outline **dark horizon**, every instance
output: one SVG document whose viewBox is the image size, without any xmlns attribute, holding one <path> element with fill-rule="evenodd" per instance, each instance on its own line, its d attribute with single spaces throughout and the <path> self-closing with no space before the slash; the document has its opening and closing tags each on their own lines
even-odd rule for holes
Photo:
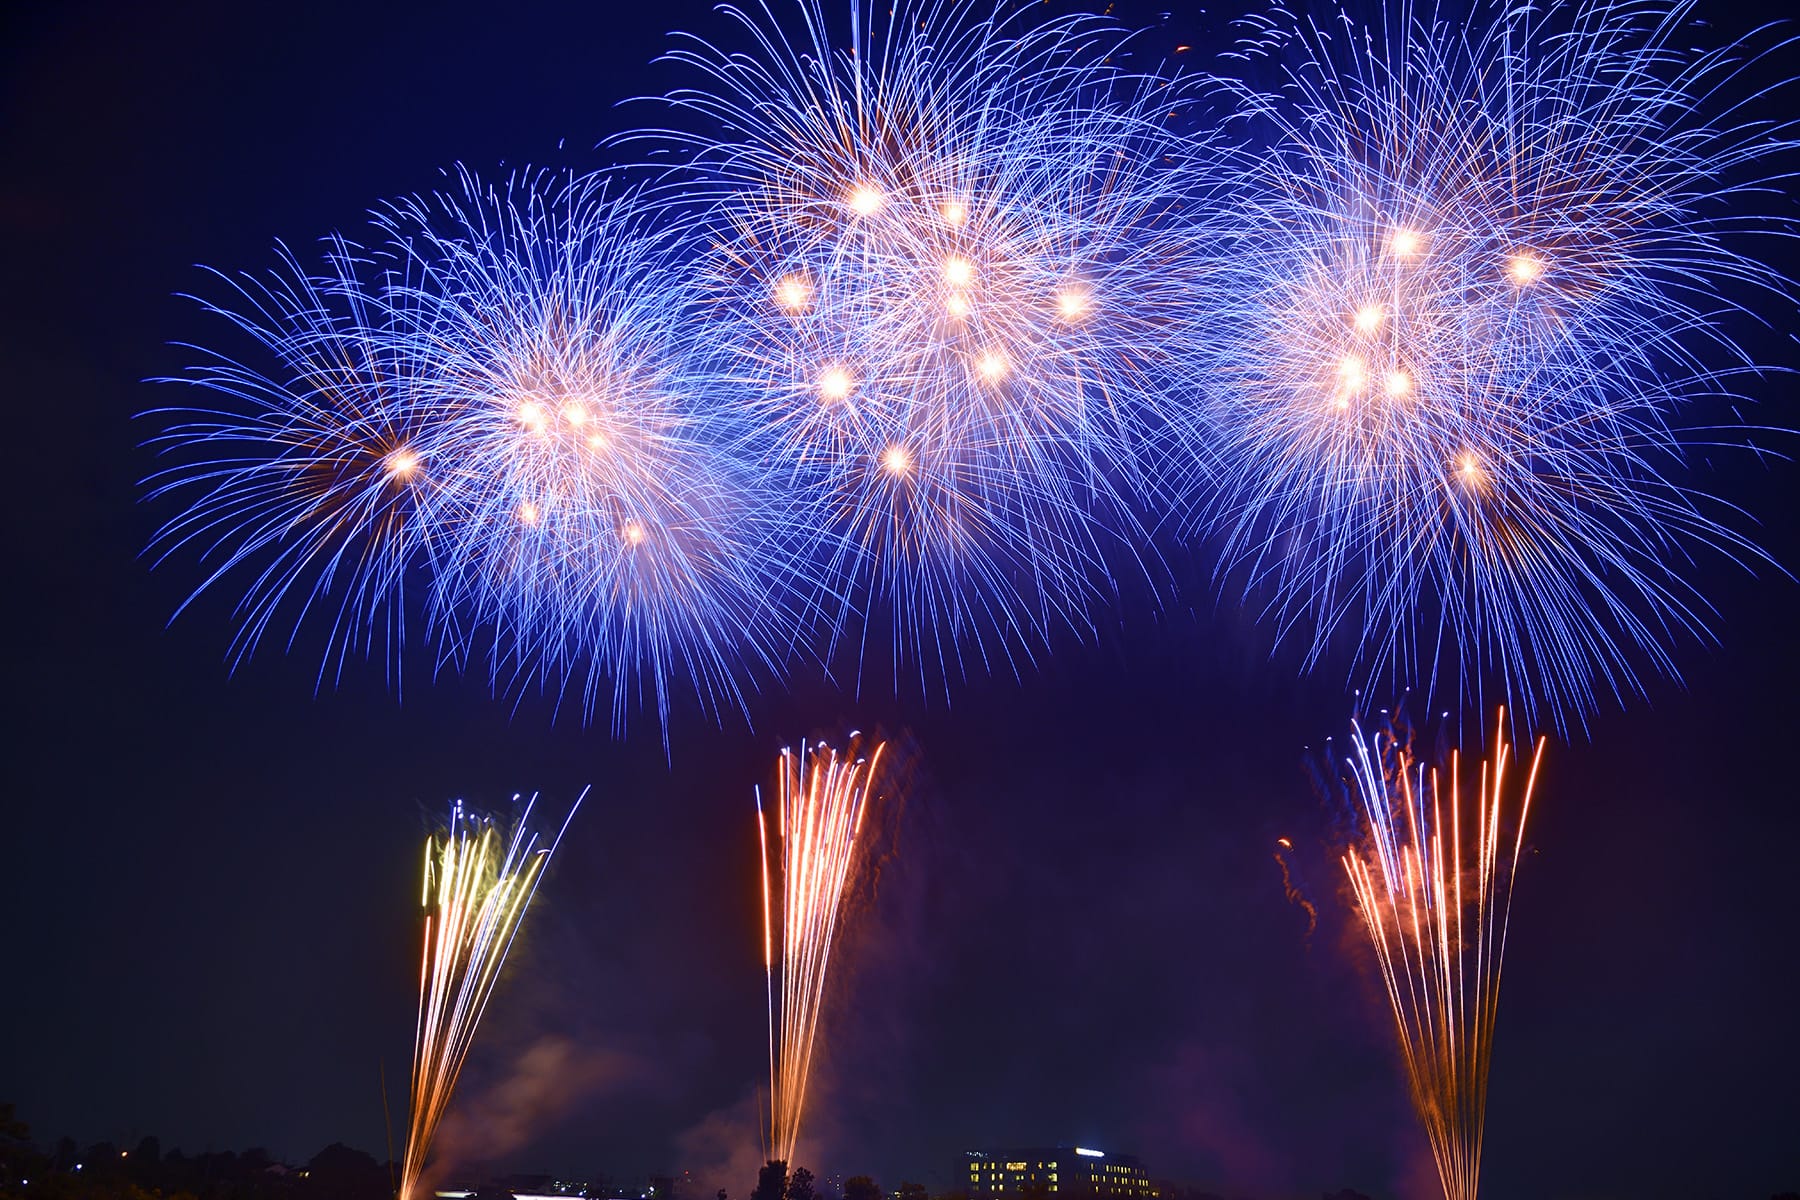
<svg viewBox="0 0 1800 1200">
<path fill-rule="evenodd" d="M 1354 1187 L 1375 1197 L 1428 1195 L 1436 1180 L 1334 851 L 1333 815 L 1307 781 L 1307 749 L 1345 735 L 1355 702 L 1338 659 L 1309 674 L 1242 605 L 1213 599 L 1199 564 L 1179 605 L 1106 611 L 1097 636 L 931 694 L 894 696 L 879 655 L 859 691 L 805 673 L 751 697 L 751 725 L 679 706 L 666 752 L 649 713 L 620 739 L 535 695 L 514 704 L 411 653 L 401 695 L 362 660 L 320 688 L 314 646 L 229 667 L 230 605 L 216 595 L 169 622 L 196 580 L 191 558 L 155 570 L 142 552 L 168 508 L 140 502 L 147 410 L 173 400 L 154 384 L 217 331 L 180 293 L 207 287 L 197 262 L 230 271 L 271 266 L 274 247 L 353 227 L 376 200 L 435 187 L 446 167 L 601 166 L 603 139 L 640 118 L 616 102 L 664 86 L 667 30 L 728 31 L 706 0 L 632 11 L 317 4 L 288 15 L 206 0 L 165 13 L 118 2 L 13 15 L 7 40 L 0 210 L 13 260 L 0 330 L 15 421 L 8 512 L 15 638 L 8 702 L 11 861 L 0 892 L 13 923 L 0 1002 L 0 1093 L 39 1140 L 266 1149 L 292 1162 L 339 1141 L 383 1158 L 382 1069 L 400 1128 L 415 1012 L 418 843 L 454 797 L 489 808 L 537 790 L 554 812 L 595 785 L 548 874 L 452 1105 L 480 1126 L 462 1152 L 522 1121 L 495 1167 L 650 1174 L 757 1158 L 755 1088 L 767 1085 L 753 785 L 769 786 L 776 750 L 801 738 L 874 729 L 904 748 L 909 787 L 880 813 L 888 851 L 845 928 L 798 1162 L 819 1174 L 870 1173 L 888 1189 L 967 1148 L 1067 1141 L 1137 1155 L 1154 1177 L 1273 1200 Z M 1759 536 L 1778 568 L 1700 562 L 1718 645 L 1680 644 L 1683 685 L 1645 674 L 1648 697 L 1602 704 L 1584 736 L 1552 737 L 1514 905 L 1489 1102 L 1483 1192 L 1491 1197 L 1762 1197 L 1800 1188 L 1797 902 L 1783 857 L 1800 839 L 1790 752 L 1800 550 L 1793 463 L 1737 452 L 1697 460 L 1697 484 L 1763 518 Z M 1793 381 L 1774 373 L 1746 385 L 1769 426 L 1793 426 Z M 1766 362 L 1793 363 L 1794 312 L 1767 312 L 1771 329 L 1743 331 Z M 1276 838 L 1293 839 L 1296 883 L 1319 909 L 1317 932 L 1283 893 Z M 1209 46 L 1225 16 L 1177 13 L 1155 35 Z M 1757 14 L 1701 1 L 1722 42 Z"/>
</svg>

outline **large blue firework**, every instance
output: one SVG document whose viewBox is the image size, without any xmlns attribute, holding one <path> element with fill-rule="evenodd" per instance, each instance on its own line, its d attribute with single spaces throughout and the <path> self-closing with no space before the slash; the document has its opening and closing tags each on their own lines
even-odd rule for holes
<svg viewBox="0 0 1800 1200">
<path fill-rule="evenodd" d="M 1571 5 L 1482 7 L 1461 25 L 1403 10 L 1387 26 L 1317 25 L 1281 12 L 1253 23 L 1246 55 L 1286 81 L 1268 92 L 1228 83 L 1258 152 L 1242 156 L 1237 238 L 1200 371 L 1204 414 L 1178 461 L 1202 527 L 1223 546 L 1223 564 L 1316 659 L 1345 639 L 1356 643 L 1356 672 L 1381 687 L 1459 678 L 1464 699 L 1495 689 L 1527 720 L 1581 721 L 1601 695 L 1637 692 L 1644 668 L 1673 676 L 1676 639 L 1704 631 L 1708 614 L 1691 554 L 1701 546 L 1748 562 L 1758 556 L 1726 512 L 1687 482 L 1684 403 L 1727 396 L 1752 363 L 1728 332 L 1747 293 L 1785 296 L 1783 281 L 1748 251 L 1747 235 L 1792 227 L 1755 216 L 1788 129 L 1749 116 L 1748 45 L 1688 51 L 1689 4 L 1580 2 Z"/>
<path fill-rule="evenodd" d="M 617 729 L 634 707 L 652 707 L 665 724 L 671 700 L 690 689 L 710 708 L 743 707 L 743 673 L 766 673 L 797 615 L 782 608 L 790 571 L 765 555 L 771 502 L 702 435 L 678 353 L 681 301 L 663 239 L 648 233 L 632 204 L 591 179 L 525 172 L 496 187 L 460 172 L 451 188 L 380 208 L 373 256 L 334 252 L 329 284 L 300 280 L 256 293 L 255 320 L 220 309 L 252 332 L 286 373 L 274 381 L 235 363 L 198 381 L 241 402 L 207 423 L 177 423 L 164 438 L 186 450 L 245 445 L 249 453 L 230 462 L 191 452 L 160 481 L 160 490 L 198 484 L 206 490 L 163 536 L 214 535 L 225 566 L 253 571 L 246 647 L 289 590 L 344 590 L 337 641 L 348 642 L 379 621 L 403 622 L 400 583 L 409 567 L 427 577 L 426 608 L 440 659 L 458 665 L 483 654 L 496 688 L 579 694 L 585 711 L 607 706 Z"/>
<path fill-rule="evenodd" d="M 485 644 L 496 674 L 560 689 L 577 684 L 590 708 L 608 690 L 616 726 L 629 708 L 650 701 L 664 719 L 678 679 L 693 683 L 707 702 L 742 707 L 741 670 L 767 673 L 797 616 L 782 600 L 793 592 L 793 566 L 769 555 L 781 507 L 716 447 L 682 363 L 684 299 L 667 236 L 649 231 L 631 204 L 589 178 L 529 176 L 494 189 L 464 174 L 460 189 L 390 206 L 378 218 L 402 264 L 385 291 L 408 350 L 408 404 L 430 416 L 417 449 L 443 629 L 458 651 Z"/>
<path fill-rule="evenodd" d="M 1203 221 L 1172 218 L 1207 199 L 1204 157 L 1169 131 L 1180 93 L 1120 67 L 1130 43 L 1112 24 L 1090 17 L 1011 17 L 928 1 L 885 6 L 851 4 L 843 31 L 814 3 L 751 10 L 727 7 L 753 48 L 736 54 L 696 40 L 671 56 L 706 80 L 667 97 L 697 128 L 670 134 L 687 159 L 668 187 L 702 223 L 703 373 L 717 402 L 748 418 L 747 452 L 793 494 L 791 558 L 819 565 L 829 632 L 866 647 L 871 628 L 892 639 L 895 671 L 955 674 L 971 653 L 985 665 L 1031 655 L 1056 629 L 1083 629 L 1120 560 L 1141 580 L 1142 444 L 1161 419 L 1162 378 L 1184 366 L 1172 349 L 1190 329 L 1205 265 Z"/>
</svg>

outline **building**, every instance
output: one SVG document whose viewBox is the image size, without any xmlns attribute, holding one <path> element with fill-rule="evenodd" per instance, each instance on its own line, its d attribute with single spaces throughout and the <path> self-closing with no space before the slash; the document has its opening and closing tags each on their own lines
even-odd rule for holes
<svg viewBox="0 0 1800 1200">
<path fill-rule="evenodd" d="M 957 1186 L 966 1190 L 971 1200 L 1043 1200 L 1047 1197 L 1110 1200 L 1157 1200 L 1159 1193 L 1139 1159 L 1086 1147 L 1064 1146 L 1052 1148 L 1007 1149 L 966 1152 L 957 1172 Z"/>
</svg>

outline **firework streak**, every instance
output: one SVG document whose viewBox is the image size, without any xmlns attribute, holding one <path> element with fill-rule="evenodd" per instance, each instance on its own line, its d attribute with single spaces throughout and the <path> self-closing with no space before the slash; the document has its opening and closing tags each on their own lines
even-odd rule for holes
<svg viewBox="0 0 1800 1200">
<path fill-rule="evenodd" d="M 1452 754 L 1446 798 L 1438 772 L 1415 762 L 1406 747 L 1387 734 L 1377 734 L 1372 745 L 1357 728 L 1348 765 L 1368 819 L 1365 845 L 1351 848 L 1342 858 L 1380 966 L 1393 1011 L 1415 1105 L 1426 1130 L 1448 1200 L 1474 1200 L 1477 1192 L 1489 1069 L 1512 886 L 1544 742 L 1541 738 L 1533 754 L 1514 825 L 1510 864 L 1502 863 L 1503 795 L 1510 761 L 1501 711 L 1494 760 L 1482 764 L 1470 845 L 1465 843 L 1458 757 Z"/>
<path fill-rule="evenodd" d="M 859 735 L 854 733 L 843 757 L 823 743 L 783 749 L 778 759 L 778 798 L 773 860 L 767 819 L 757 790 L 759 840 L 762 853 L 771 1094 L 767 1156 L 785 1162 L 793 1161 L 835 929 L 855 852 L 855 843 L 885 745 L 879 742 L 866 760 L 857 754 Z"/>
<path fill-rule="evenodd" d="M 491 820 L 467 814 L 458 801 L 444 836 L 427 838 L 421 899 L 425 915 L 418 1018 L 412 1076 L 410 1125 L 405 1149 L 399 1199 L 408 1200 L 417 1195 L 428 1152 L 510 948 L 550 858 L 586 792 L 585 788 L 548 847 L 528 828 L 532 799 L 506 845 Z"/>
</svg>

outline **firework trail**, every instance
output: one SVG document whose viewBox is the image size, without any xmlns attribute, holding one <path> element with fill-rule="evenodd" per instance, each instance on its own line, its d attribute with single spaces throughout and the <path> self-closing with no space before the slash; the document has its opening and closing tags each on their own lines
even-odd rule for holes
<svg viewBox="0 0 1800 1200">
<path fill-rule="evenodd" d="M 1308 925 L 1304 940 L 1308 947 L 1317 925 L 1317 908 L 1294 880 L 1289 858 L 1293 848 L 1291 840 L 1285 837 L 1277 838 L 1277 848 L 1272 854 L 1280 869 L 1285 899 L 1305 912 L 1308 918 Z"/>
<path fill-rule="evenodd" d="M 398 1200 L 412 1200 L 417 1194 L 432 1140 L 443 1117 L 477 1029 L 512 944 L 550 858 L 586 793 L 584 789 L 548 846 L 527 826 L 536 796 L 527 804 L 510 838 L 505 840 L 490 820 L 466 813 L 459 801 L 454 807 L 446 834 L 426 839 L 421 903 L 425 914 L 418 1018 L 412 1074 L 410 1115 Z"/>
<path fill-rule="evenodd" d="M 1792 150 L 1791 128 L 1752 117 L 1754 44 L 1690 51 L 1690 3 L 1579 1 L 1541 6 L 1483 4 L 1466 25 L 1424 17 L 1404 5 L 1386 26 L 1323 28 L 1286 14 L 1254 22 L 1244 56 L 1273 62 L 1286 84 L 1268 93 L 1226 81 L 1257 151 L 1242 154 L 1238 244 L 1221 279 L 1213 347 L 1200 360 L 1204 416 L 1188 431 L 1207 447 L 1179 457 L 1203 527 L 1223 546 L 1222 567 L 1264 598 L 1281 637 L 1309 638 L 1312 661 L 1343 635 L 1357 644 L 1354 670 L 1368 682 L 1399 687 L 1445 677 L 1478 705 L 1484 677 L 1526 721 L 1581 722 L 1601 695 L 1640 692 L 1639 663 L 1672 677 L 1674 640 L 1704 633 L 1708 612 L 1691 554 L 1701 548 L 1752 561 L 1760 552 L 1720 520 L 1726 509 L 1678 479 L 1687 453 L 1704 434 L 1673 422 L 1684 401 L 1725 399 L 1752 361 L 1726 332 L 1743 295 L 1788 293 L 1781 276 L 1743 251 L 1750 237 L 1792 234 L 1792 223 L 1756 215 L 1757 192 L 1780 190 L 1772 157 Z"/>
<path fill-rule="evenodd" d="M 704 370 L 750 421 L 748 453 L 794 493 L 792 557 L 821 564 L 831 641 L 856 641 L 860 663 L 875 618 L 892 629 L 895 673 L 961 670 L 965 646 L 982 662 L 1030 654 L 1054 629 L 1085 629 L 1089 604 L 1113 587 L 1104 553 L 1136 554 L 1145 540 L 1132 513 L 1144 490 L 1141 447 L 1160 414 L 1163 374 L 1183 369 L 1169 348 L 1191 326 L 1207 249 L 1199 219 L 1173 220 L 1183 205 L 1205 210 L 1203 150 L 1168 130 L 1183 93 L 1119 67 L 1130 49 L 1122 32 L 1097 17 L 981 16 L 969 4 L 852 4 L 848 40 L 813 2 L 793 5 L 797 38 L 767 8 L 728 8 L 752 46 L 738 54 L 695 40 L 669 57 L 698 73 L 705 86 L 674 91 L 665 100 L 704 129 L 637 134 L 670 142 L 687 157 L 671 188 L 685 207 L 701 206 L 707 245 L 697 265 L 708 313 Z"/>
<path fill-rule="evenodd" d="M 865 759 L 860 753 L 860 735 L 854 733 L 843 757 L 823 743 L 783 749 L 777 762 L 778 794 L 772 832 L 757 789 L 759 845 L 762 853 L 765 948 L 769 1011 L 769 1053 L 771 1100 L 766 1156 L 772 1161 L 793 1162 L 837 922 L 855 854 L 857 838 L 886 743 L 878 743 Z"/>
<path fill-rule="evenodd" d="M 1477 1194 L 1488 1079 L 1511 896 L 1544 741 L 1536 743 L 1515 817 L 1502 809 L 1511 761 L 1503 709 L 1497 721 L 1493 761 L 1482 763 L 1472 813 L 1464 813 L 1458 756 L 1452 752 L 1447 783 L 1413 759 L 1407 747 L 1389 733 L 1377 733 L 1372 742 L 1353 724 L 1352 752 L 1344 764 L 1367 820 L 1361 841 L 1342 857 L 1387 990 L 1416 1109 L 1425 1127 L 1447 1200 L 1474 1200 Z M 1501 843 L 1510 826 L 1510 854 Z"/>
</svg>

